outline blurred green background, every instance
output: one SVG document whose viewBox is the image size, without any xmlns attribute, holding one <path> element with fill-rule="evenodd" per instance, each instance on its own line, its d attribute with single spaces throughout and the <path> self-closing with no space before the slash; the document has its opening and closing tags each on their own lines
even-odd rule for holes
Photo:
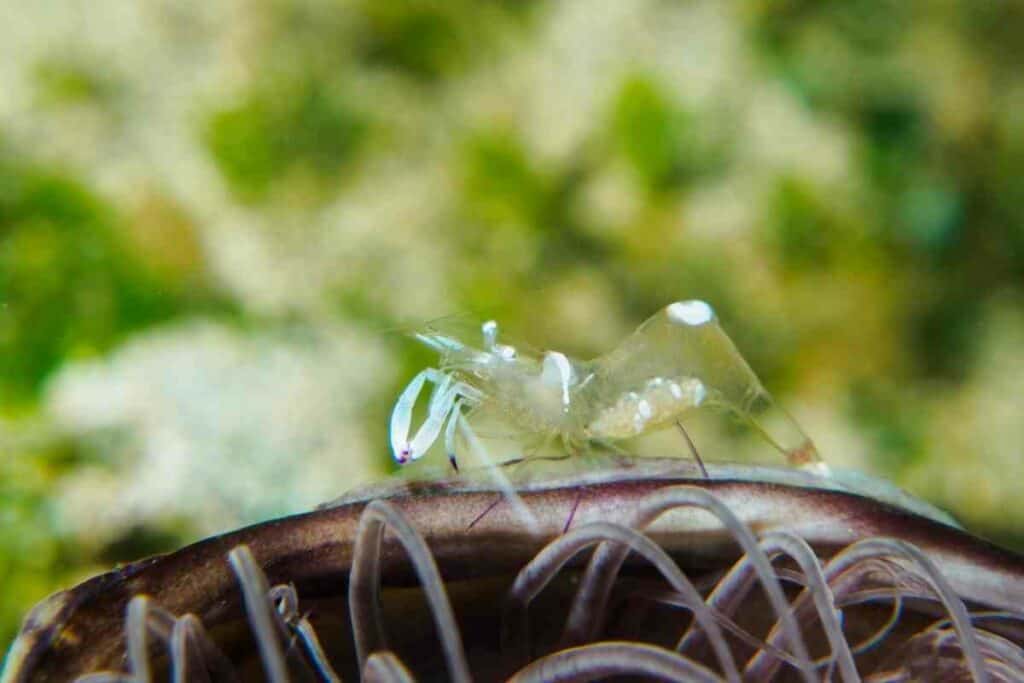
<svg viewBox="0 0 1024 683">
<path fill-rule="evenodd" d="M 965 0 L 800 0 L 561 3 L 443 0 L 51 1 L 0 6 L 0 648 L 5 648 L 26 608 L 48 593 L 103 569 L 231 527 L 312 506 L 389 470 L 384 423 L 394 395 L 414 371 L 433 360 L 398 333 L 409 325 L 454 312 L 497 318 L 513 336 L 585 357 L 603 352 L 668 301 L 707 298 L 766 385 L 800 421 L 830 463 L 876 473 L 952 511 L 977 533 L 1024 548 L 1024 421 L 1019 404 L 1024 378 L 1024 4 Z"/>
</svg>

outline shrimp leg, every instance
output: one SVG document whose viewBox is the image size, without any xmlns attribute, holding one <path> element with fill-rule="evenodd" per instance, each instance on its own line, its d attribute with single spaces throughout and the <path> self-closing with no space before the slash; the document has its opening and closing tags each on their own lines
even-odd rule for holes
<svg viewBox="0 0 1024 683">
<path fill-rule="evenodd" d="M 466 442 L 480 461 L 484 463 L 502 493 L 512 506 L 516 514 L 523 522 L 531 533 L 539 533 L 540 525 L 537 518 L 516 491 L 514 487 L 500 466 L 496 464 L 484 446 L 480 442 L 465 417 L 458 413 L 454 417 L 458 422 L 458 428 L 461 432 Z M 491 508 L 484 512 L 489 512 Z"/>
<path fill-rule="evenodd" d="M 454 470 L 458 472 L 459 468 L 456 460 L 455 445 L 456 428 L 460 419 L 462 419 L 461 408 L 465 398 L 460 397 L 456 401 L 451 410 L 445 430 L 445 446 L 447 455 Z"/>
</svg>

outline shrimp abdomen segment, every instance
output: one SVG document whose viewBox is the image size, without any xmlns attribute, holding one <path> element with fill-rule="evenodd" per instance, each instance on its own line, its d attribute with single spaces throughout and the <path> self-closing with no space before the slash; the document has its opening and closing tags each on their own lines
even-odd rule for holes
<svg viewBox="0 0 1024 683">
<path fill-rule="evenodd" d="M 647 381 L 641 390 L 624 392 L 615 402 L 599 411 L 587 427 L 587 438 L 604 439 L 621 439 L 633 437 L 676 421 L 681 414 L 704 403 L 707 397 L 707 390 L 701 381 L 693 377 L 681 377 L 667 378 L 657 377 Z"/>
<path fill-rule="evenodd" d="M 712 307 L 705 302 L 691 300 L 673 303 L 647 320 L 616 349 L 595 362 L 600 369 L 595 384 L 602 392 L 596 403 L 613 407 L 605 410 L 607 421 L 623 427 L 635 404 L 638 424 L 644 410 L 639 400 L 651 391 L 646 387 L 651 378 L 691 378 L 700 382 L 704 390 L 700 403 L 714 404 L 737 415 L 757 430 L 794 464 L 804 465 L 820 460 L 813 445 L 797 424 L 776 404 L 720 325 Z M 658 421 L 655 416 L 647 420 L 648 428 L 656 426 Z M 679 403 L 680 412 L 688 406 L 685 400 Z M 641 397 L 634 402 L 633 395 Z"/>
</svg>

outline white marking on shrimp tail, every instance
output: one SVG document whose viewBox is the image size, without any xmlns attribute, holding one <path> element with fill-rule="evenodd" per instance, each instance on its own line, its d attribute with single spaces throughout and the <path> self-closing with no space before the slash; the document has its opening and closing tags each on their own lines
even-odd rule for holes
<svg viewBox="0 0 1024 683">
<path fill-rule="evenodd" d="M 691 326 L 699 326 L 711 322 L 716 317 L 713 308 L 706 302 L 699 300 L 689 300 L 687 301 L 676 302 L 667 306 L 667 312 L 670 319 L 677 324 Z"/>
</svg>

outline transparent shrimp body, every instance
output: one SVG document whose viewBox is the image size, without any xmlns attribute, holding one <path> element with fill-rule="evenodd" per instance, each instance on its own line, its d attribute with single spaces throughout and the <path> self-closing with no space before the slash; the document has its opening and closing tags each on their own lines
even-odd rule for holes
<svg viewBox="0 0 1024 683">
<path fill-rule="evenodd" d="M 711 307 L 703 301 L 674 302 L 642 324 L 630 337 L 608 354 L 591 361 L 576 361 L 557 351 L 534 355 L 497 342 L 497 325 L 492 321 L 482 325 L 482 347 L 470 346 L 453 334 L 430 330 L 416 335 L 419 340 L 438 351 L 441 357 L 440 369 L 424 369 L 401 395 L 392 416 L 392 448 L 399 464 L 420 457 L 440 433 L 440 425 L 445 422 L 446 448 L 454 467 L 456 429 L 473 438 L 462 411 L 484 405 L 497 409 L 505 421 L 526 434 L 559 439 L 569 453 L 582 451 L 590 443 L 615 441 L 640 435 L 676 423 L 685 412 L 706 405 L 730 412 L 746 422 L 785 455 L 790 464 L 827 472 L 815 449 L 800 427 L 775 403 L 719 324 Z M 435 384 L 424 425 L 410 441 L 408 435 L 410 414 L 416 396 L 427 381 Z"/>
<path fill-rule="evenodd" d="M 557 351 L 535 354 L 507 345 L 497 343 L 497 324 L 490 320 L 482 326 L 483 349 L 468 345 L 447 334 L 430 331 L 416 335 L 419 340 L 438 350 L 441 356 L 440 371 L 456 378 L 476 391 L 477 399 L 467 402 L 468 408 L 482 405 L 497 408 L 507 421 L 524 432 L 577 434 L 582 428 L 577 389 L 587 366 Z"/>
<path fill-rule="evenodd" d="M 671 425 L 690 409 L 705 405 L 730 412 L 760 433 L 794 465 L 824 470 L 814 445 L 794 420 L 777 405 L 719 324 L 711 306 L 701 300 L 672 303 L 647 320 L 617 348 L 594 362 L 594 376 L 579 401 L 587 403 L 590 417 L 586 430 L 589 438 L 621 439 Z"/>
</svg>

